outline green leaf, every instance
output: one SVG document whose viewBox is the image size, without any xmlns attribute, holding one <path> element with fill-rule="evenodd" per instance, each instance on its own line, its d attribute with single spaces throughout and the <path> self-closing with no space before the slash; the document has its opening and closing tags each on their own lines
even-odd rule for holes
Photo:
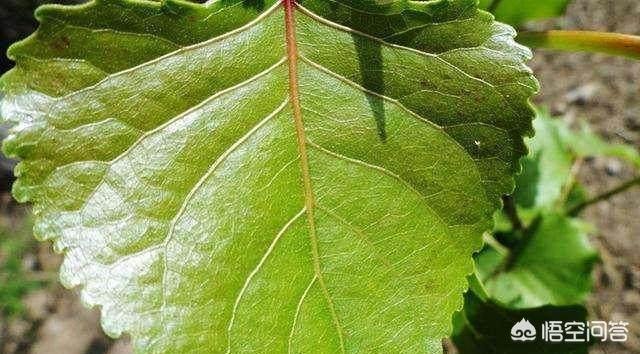
<svg viewBox="0 0 640 354">
<path fill-rule="evenodd" d="M 597 253 L 589 243 L 588 237 L 589 227 L 578 220 L 554 213 L 544 213 L 521 235 L 514 233 L 505 238 L 521 237 L 506 256 L 487 246 L 477 257 L 478 270 L 490 297 L 512 308 L 530 308 L 548 305 L 564 306 L 583 303 L 592 286 L 592 269 L 598 258 Z"/>
<path fill-rule="evenodd" d="M 568 146 L 577 157 L 596 157 L 600 156 L 617 158 L 628 163 L 640 172 L 640 152 L 634 146 L 630 145 L 606 142 L 603 138 L 596 134 L 586 122 L 582 122 L 579 131 L 572 131 L 563 121 L 555 120 L 565 145 Z"/>
<path fill-rule="evenodd" d="M 633 146 L 622 144 L 608 143 L 591 130 L 587 123 L 582 123 L 579 130 L 572 130 L 564 120 L 550 117 L 546 111 L 540 109 L 534 123 L 536 136 L 526 141 L 530 152 L 523 160 L 523 172 L 516 177 L 516 189 L 513 195 L 519 206 L 525 208 L 541 208 L 552 209 L 558 206 L 564 206 L 567 198 L 574 199 L 570 204 L 574 204 L 582 192 L 579 185 L 573 186 L 573 169 L 577 159 L 600 156 L 617 158 L 628 163 L 640 172 L 640 152 Z"/>
<path fill-rule="evenodd" d="M 32 250 L 34 241 L 31 236 L 31 232 L 32 224 L 30 219 L 22 219 L 21 215 L 13 216 L 18 219 L 16 225 L 12 225 L 16 222 L 7 218 L 1 221 L 0 228 L 0 285 L 0 315 L 5 319 L 22 315 L 24 310 L 22 299 L 26 294 L 43 286 L 45 282 L 31 279 L 25 270 L 24 261 L 24 256 Z"/>
<path fill-rule="evenodd" d="M 563 15 L 571 0 L 538 0 L 534 1 L 524 0 L 480 0 L 480 6 L 484 9 L 490 9 L 492 13 L 496 16 L 496 19 L 502 22 L 508 23 L 515 26 L 520 25 L 527 21 L 541 19 L 556 17 Z"/>
<path fill-rule="evenodd" d="M 586 322 L 587 310 L 581 305 L 567 306 L 547 306 L 531 309 L 512 309 L 494 301 L 484 301 L 470 290 L 465 297 L 464 309 L 454 315 L 454 330 L 452 338 L 460 354 L 510 354 L 514 353 L 525 354 L 587 354 L 588 343 L 555 343 L 545 342 L 541 336 L 542 325 L 545 321 L 580 322 Z M 537 336 L 535 341 L 527 342 L 516 342 L 511 339 L 511 327 L 523 319 L 527 320 L 537 329 Z"/>
<path fill-rule="evenodd" d="M 544 111 L 539 111 L 534 123 L 536 136 L 528 140 L 529 154 L 523 160 L 523 172 L 516 177 L 516 186 L 514 197 L 518 205 L 525 208 L 550 208 L 554 207 L 563 194 L 563 190 L 571 177 L 572 169 L 575 159 L 567 140 L 569 130 L 560 120 L 551 118 Z"/>
<path fill-rule="evenodd" d="M 9 50 L 18 66 L 3 78 L 2 117 L 18 124 L 3 147 L 8 154 L 21 158 L 14 193 L 19 200 L 33 202 L 37 218 L 35 234 L 66 254 L 60 277 L 66 286 L 82 286 L 85 303 L 102 306 L 102 323 L 108 334 L 132 333 L 139 353 L 257 352 L 262 353 L 441 352 L 440 339 L 450 334 L 450 315 L 461 306 L 467 275 L 473 271 L 472 253 L 480 247 L 482 233 L 490 227 L 502 194 L 510 192 L 525 148 L 521 137 L 531 131 L 532 109 L 527 101 L 538 86 L 524 62 L 531 53 L 513 42 L 514 31 L 476 9 L 474 0 L 368 2 L 309 0 L 295 10 L 295 30 L 282 5 L 269 1 L 216 1 L 207 6 L 174 1 L 102 0 L 75 7 L 45 6 L 36 11 L 42 25 L 34 35 Z"/>
</svg>

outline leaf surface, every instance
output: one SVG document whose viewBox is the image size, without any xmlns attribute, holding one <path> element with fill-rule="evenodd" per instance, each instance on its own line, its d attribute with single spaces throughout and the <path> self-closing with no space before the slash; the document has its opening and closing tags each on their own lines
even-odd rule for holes
<svg viewBox="0 0 640 354">
<path fill-rule="evenodd" d="M 449 334 L 451 314 L 461 306 L 466 277 L 473 269 L 472 252 L 478 249 L 502 194 L 510 192 L 520 156 L 526 151 L 521 137 L 530 132 L 532 112 L 528 100 L 538 86 L 524 63 L 530 53 L 513 42 L 513 31 L 475 8 L 475 1 L 396 2 L 307 1 L 286 15 L 282 5 L 269 1 L 218 1 L 206 6 L 175 1 L 102 0 L 75 7 L 48 6 L 38 9 L 39 31 L 9 51 L 18 66 L 2 78 L 2 117 L 18 124 L 3 146 L 7 154 L 21 158 L 14 193 L 18 199 L 35 203 L 36 235 L 66 254 L 60 275 L 65 286 L 83 286 L 83 300 L 102 307 L 102 324 L 110 334 L 131 333 L 139 353 L 338 353 L 441 353 L 440 339 Z"/>
</svg>

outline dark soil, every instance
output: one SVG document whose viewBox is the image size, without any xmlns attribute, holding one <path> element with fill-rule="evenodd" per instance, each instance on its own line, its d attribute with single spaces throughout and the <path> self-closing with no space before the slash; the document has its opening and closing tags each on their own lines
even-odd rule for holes
<svg viewBox="0 0 640 354">
<path fill-rule="evenodd" d="M 552 113 L 563 116 L 571 122 L 586 120 L 603 136 L 611 141 L 629 143 L 640 147 L 640 63 L 603 55 L 578 54 L 538 51 L 531 65 L 542 84 L 542 93 L 537 99 L 537 103 L 550 109 Z M 592 354 L 619 354 L 640 353 L 640 187 L 609 200 L 591 207 L 585 211 L 585 218 L 598 227 L 598 233 L 592 240 L 602 254 L 602 262 L 595 274 L 595 291 L 589 302 L 592 319 L 630 322 L 630 339 L 625 345 L 613 344 L 593 346 Z M 25 297 L 26 319 L 6 321 L 0 318 L 0 353 L 67 354 L 126 354 L 132 352 L 127 339 L 114 341 L 106 338 L 99 328 L 97 310 L 87 310 L 81 305 L 75 292 L 63 289 L 53 280 L 50 285 Z M 640 2 L 636 0 L 575 0 L 564 18 L 535 25 L 540 28 L 585 29 L 640 34 Z M 2 0 L 0 6 L 0 46 L 4 50 L 8 44 L 31 32 L 36 25 L 30 14 L 36 0 Z M 632 171 L 616 160 L 600 159 L 587 160 L 581 169 L 580 178 L 592 192 L 602 191 L 632 176 Z M 61 258 L 51 253 L 49 245 L 41 244 L 24 258 L 33 258 L 40 274 L 54 278 Z M 12 177 L 2 172 L 0 167 L 0 191 L 6 191 Z M 0 73 L 11 63 L 2 58 Z"/>
</svg>

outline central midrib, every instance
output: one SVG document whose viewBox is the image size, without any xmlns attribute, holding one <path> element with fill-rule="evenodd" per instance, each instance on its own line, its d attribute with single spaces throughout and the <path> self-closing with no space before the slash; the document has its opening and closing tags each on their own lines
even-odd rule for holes
<svg viewBox="0 0 640 354">
<path fill-rule="evenodd" d="M 298 53 L 295 29 L 295 24 L 294 13 L 296 10 L 296 5 L 295 0 L 281 0 L 285 13 L 285 32 L 289 81 L 289 94 L 292 107 L 296 133 L 297 143 L 300 156 L 300 164 L 303 182 L 305 208 L 313 261 L 314 271 L 319 284 L 329 306 L 332 318 L 338 334 L 341 352 L 345 353 L 343 330 L 337 315 L 333 301 L 328 291 L 321 269 L 314 214 L 315 209 L 315 196 L 313 192 L 307 148 L 307 140 L 301 110 L 298 77 Z"/>
</svg>

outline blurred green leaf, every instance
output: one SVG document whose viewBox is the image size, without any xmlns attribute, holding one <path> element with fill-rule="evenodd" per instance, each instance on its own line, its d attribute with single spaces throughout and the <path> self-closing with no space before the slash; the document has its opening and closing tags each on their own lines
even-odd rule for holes
<svg viewBox="0 0 640 354">
<path fill-rule="evenodd" d="M 636 148 L 630 145 L 614 143 L 610 143 L 606 141 L 597 134 L 591 130 L 590 126 L 586 122 L 582 122 L 580 129 L 576 131 L 571 130 L 564 121 L 558 120 L 552 120 L 552 124 L 556 125 L 565 146 L 569 147 L 576 157 L 592 157 L 601 156 L 617 158 L 630 164 L 635 168 L 640 171 L 640 154 Z"/>
<path fill-rule="evenodd" d="M 565 210 L 571 210 L 588 200 L 588 192 L 585 187 L 576 182 L 570 190 L 564 203 L 563 208 Z"/>
<path fill-rule="evenodd" d="M 35 241 L 31 235 L 31 230 L 32 224 L 28 219 L 15 225 L 7 225 L 8 221 L 4 221 L 0 228 L 0 313 L 2 316 L 11 317 L 21 314 L 23 310 L 23 306 L 21 300 L 24 295 L 42 286 L 42 282 L 28 279 L 23 264 L 23 260 L 26 252 L 28 251 Z"/>
<path fill-rule="evenodd" d="M 629 145 L 609 143 L 592 131 L 586 122 L 582 122 L 580 129 L 574 130 L 563 120 L 550 117 L 544 110 L 539 110 L 534 124 L 536 136 L 526 141 L 530 152 L 522 161 L 523 168 L 522 172 L 516 179 L 516 189 L 514 193 L 514 197 L 519 207 L 530 209 L 538 208 L 550 209 L 560 205 L 565 209 L 570 209 L 569 204 L 575 205 L 579 202 L 576 198 L 583 200 L 586 196 L 585 192 L 579 185 L 575 185 L 572 180 L 572 169 L 577 159 L 600 156 L 617 158 L 630 164 L 640 172 L 640 154 L 636 148 Z"/>
<path fill-rule="evenodd" d="M 516 179 L 516 188 L 514 195 L 518 205 L 525 208 L 544 207 L 552 206 L 561 197 L 563 188 L 570 178 L 574 157 L 568 147 L 565 140 L 568 134 L 563 128 L 563 122 L 549 117 L 546 113 L 540 111 L 534 123 L 536 133 L 535 137 L 528 139 L 527 144 L 530 150 L 529 155 L 522 160 L 523 171 Z"/>
<path fill-rule="evenodd" d="M 518 241 L 507 256 L 501 254 L 492 248 L 487 247 L 477 255 L 477 266 L 480 277 L 491 297 L 513 308 L 529 308 L 547 305 L 569 305 L 582 303 L 590 291 L 592 284 L 591 274 L 593 266 L 599 257 L 589 242 L 587 233 L 591 230 L 589 226 L 579 220 L 555 213 L 547 213 L 541 215 L 522 235 L 516 234 L 509 235 Z"/>
<path fill-rule="evenodd" d="M 527 21 L 532 20 L 556 17 L 561 16 L 565 11 L 571 0 L 484 0 L 480 0 L 480 7 L 490 10 L 495 15 L 497 20 L 503 22 L 513 25 L 520 25 Z"/>
</svg>

